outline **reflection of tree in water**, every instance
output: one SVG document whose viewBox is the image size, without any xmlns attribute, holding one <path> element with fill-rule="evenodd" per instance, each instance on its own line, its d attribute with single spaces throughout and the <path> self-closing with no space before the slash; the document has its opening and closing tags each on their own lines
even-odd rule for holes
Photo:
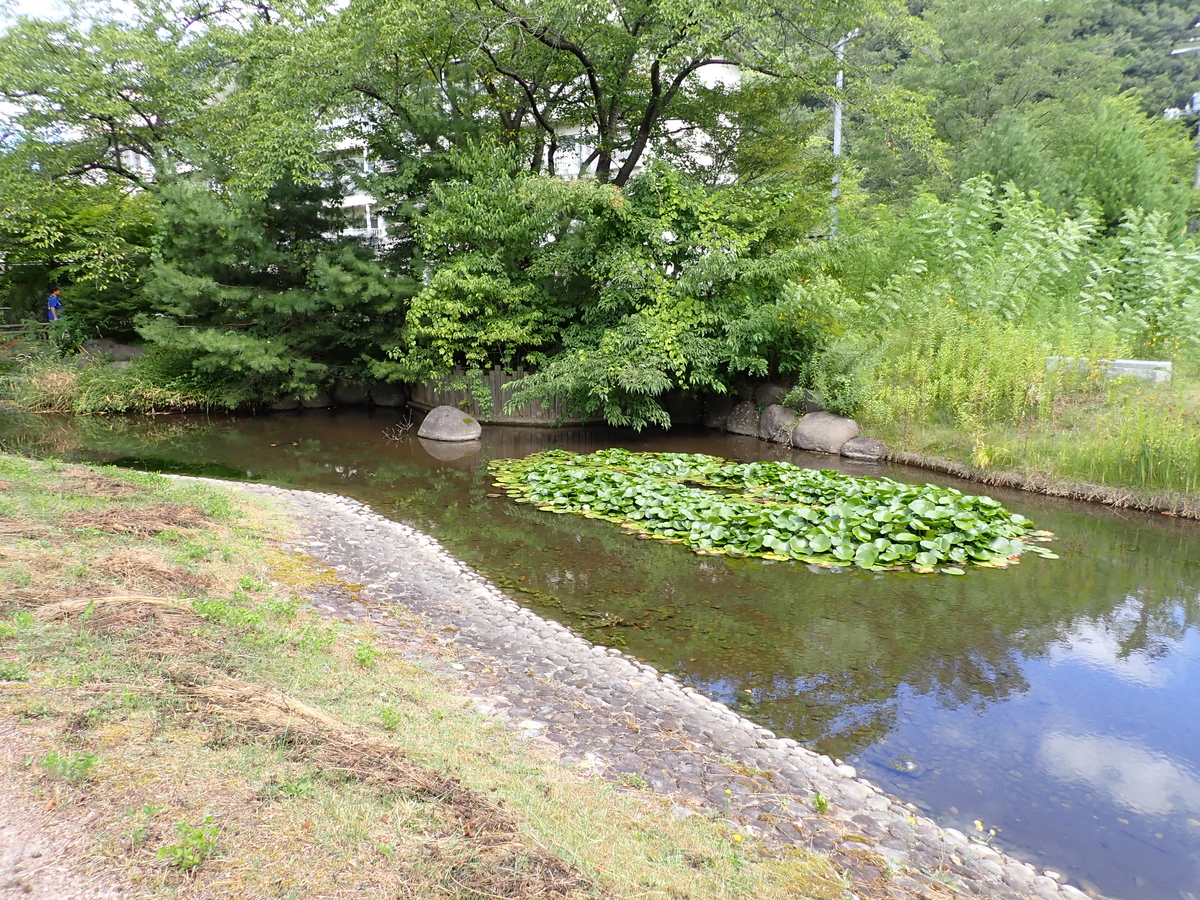
<svg viewBox="0 0 1200 900">
<path fill-rule="evenodd" d="M 157 446 L 186 443 L 196 435 L 211 430 L 210 423 L 204 418 L 178 416 L 154 418 L 143 416 L 98 416 L 76 417 L 54 414 L 34 414 L 13 410 L 2 410 L 0 414 L 0 450 L 44 457 L 104 459 L 122 455 L 121 444 L 142 448 L 149 442 Z"/>
<path fill-rule="evenodd" d="M 1119 648 L 1118 658 L 1127 659 L 1135 655 L 1142 655 L 1151 659 L 1163 658 L 1169 653 L 1173 644 L 1177 643 L 1182 639 L 1187 627 L 1174 604 L 1168 607 L 1152 604 L 1143 596 L 1129 597 L 1110 614 L 1102 619 L 1108 630 L 1116 636 Z"/>
</svg>

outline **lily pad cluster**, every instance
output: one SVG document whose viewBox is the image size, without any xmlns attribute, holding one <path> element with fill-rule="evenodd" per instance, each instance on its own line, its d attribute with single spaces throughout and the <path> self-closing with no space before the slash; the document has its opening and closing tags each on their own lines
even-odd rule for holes
<svg viewBox="0 0 1200 900">
<path fill-rule="evenodd" d="M 834 471 L 805 469 L 783 462 L 736 463 L 703 454 L 643 453 L 611 448 L 589 454 L 549 451 L 517 459 L 496 460 L 489 464 L 497 482 L 514 499 L 554 513 L 570 513 L 608 521 L 643 536 L 687 545 L 697 553 L 793 560 L 821 566 L 853 566 L 872 571 L 906 569 L 962 575 L 966 566 L 1005 567 L 1029 551 L 1054 559 L 1056 555 L 1039 545 L 1053 537 L 989 497 L 968 495 L 949 487 L 904 484 L 885 478 L 854 478 Z"/>
</svg>

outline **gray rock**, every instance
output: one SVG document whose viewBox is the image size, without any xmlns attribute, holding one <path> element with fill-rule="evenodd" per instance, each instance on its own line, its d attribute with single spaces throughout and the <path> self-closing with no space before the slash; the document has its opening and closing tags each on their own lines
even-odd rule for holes
<svg viewBox="0 0 1200 900">
<path fill-rule="evenodd" d="M 800 419 L 792 434 L 792 445 L 797 449 L 830 453 L 838 453 L 842 445 L 859 435 L 859 427 L 856 421 L 825 411 L 820 411 L 807 414 Z"/>
<path fill-rule="evenodd" d="M 308 409 L 317 409 L 330 407 L 333 403 L 332 399 L 329 393 L 325 392 L 318 392 L 310 398 L 300 400 L 303 408 Z"/>
<path fill-rule="evenodd" d="M 775 404 L 782 404 L 784 399 L 790 390 L 787 387 L 777 383 L 769 382 L 761 385 L 755 390 L 753 398 L 760 407 L 768 407 Z"/>
<path fill-rule="evenodd" d="M 731 396 L 720 394 L 710 394 L 705 399 L 705 412 L 702 422 L 705 427 L 724 430 L 729 416 L 734 406 L 734 401 Z"/>
<path fill-rule="evenodd" d="M 768 406 L 762 413 L 759 421 L 758 436 L 762 439 L 782 443 L 790 442 L 792 432 L 799 419 L 796 412 L 775 402 Z"/>
<path fill-rule="evenodd" d="M 338 379 L 333 388 L 332 395 L 338 405 L 351 406 L 357 406 L 366 405 L 369 401 L 369 389 L 364 385 L 353 383 L 343 379 Z"/>
<path fill-rule="evenodd" d="M 418 431 L 418 437 L 436 441 L 455 442 L 472 441 L 480 438 L 482 431 L 481 426 L 477 420 L 454 407 L 444 405 L 435 408 L 427 414 Z"/>
<path fill-rule="evenodd" d="M 846 441 L 839 450 L 840 454 L 850 459 L 873 462 L 884 461 L 887 457 L 888 451 L 886 446 L 883 442 L 870 438 L 859 436 Z"/>
<path fill-rule="evenodd" d="M 280 398 L 269 406 L 269 410 L 274 411 L 289 411 L 301 408 L 301 402 L 299 398 L 294 396 Z"/>
<path fill-rule="evenodd" d="M 737 404 L 729 414 L 726 424 L 726 431 L 736 434 L 757 436 L 760 416 L 758 405 L 752 400 L 746 400 Z"/>
<path fill-rule="evenodd" d="M 404 406 L 407 402 L 407 394 L 401 385 L 386 383 L 376 383 L 370 387 L 370 399 L 376 406 L 392 408 Z"/>
</svg>

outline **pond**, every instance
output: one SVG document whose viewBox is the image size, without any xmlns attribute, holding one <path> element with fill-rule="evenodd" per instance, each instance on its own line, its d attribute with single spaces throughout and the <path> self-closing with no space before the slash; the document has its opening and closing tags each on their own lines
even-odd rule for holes
<svg viewBox="0 0 1200 900">
<path fill-rule="evenodd" d="M 18 450 L 145 469 L 200 474 L 342 493 L 370 503 L 376 511 L 430 533 L 525 604 L 601 643 L 622 647 L 778 732 L 847 761 L 891 793 L 913 802 L 945 826 L 988 833 L 1005 852 L 1064 872 L 1075 884 L 1126 900 L 1198 900 L 1200 896 L 1200 523 L 983 488 L 912 468 L 874 466 L 792 451 L 756 440 L 701 431 L 637 434 L 593 427 L 562 431 L 487 427 L 480 443 L 462 447 L 384 438 L 383 429 L 397 421 L 396 411 L 310 411 L 251 418 L 65 419 L 0 415 L 0 440 Z M 677 545 L 633 539 L 607 523 L 539 511 L 498 494 L 486 473 L 486 461 L 555 447 L 584 452 L 611 446 L 650 451 L 701 452 L 739 460 L 773 459 L 918 483 L 951 484 L 969 493 L 987 493 L 1056 535 L 1057 561 L 1027 556 L 1007 570 L 975 569 L 960 577 L 891 573 L 813 571 L 801 565 L 698 556 Z"/>
</svg>

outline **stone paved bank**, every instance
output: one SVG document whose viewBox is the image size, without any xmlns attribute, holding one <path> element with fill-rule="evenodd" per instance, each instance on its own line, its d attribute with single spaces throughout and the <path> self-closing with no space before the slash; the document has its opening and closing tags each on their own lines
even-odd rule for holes
<svg viewBox="0 0 1200 900">
<path fill-rule="evenodd" d="M 1017 861 L 922 816 L 915 807 L 886 794 L 845 766 L 760 727 L 654 668 L 613 649 L 599 647 L 519 606 L 428 536 L 375 514 L 363 504 L 341 496 L 236 484 L 243 491 L 281 501 L 298 522 L 299 534 L 288 547 L 336 568 L 347 581 L 362 583 L 361 602 L 317 600 L 325 614 L 367 621 L 411 654 L 434 658 L 457 678 L 482 714 L 499 717 L 535 740 L 551 743 L 565 761 L 592 766 L 610 779 L 672 797 L 677 816 L 696 812 L 717 816 L 769 843 L 797 845 L 826 854 L 846 871 L 861 898 L 981 897 L 998 899 L 1081 900 L 1085 895 L 1052 872 Z M 413 613 L 421 625 L 401 624 L 387 613 L 393 604 Z M 829 801 L 824 816 L 812 807 L 816 792 Z M 437 635 L 438 653 L 430 654 L 428 635 Z"/>
</svg>

